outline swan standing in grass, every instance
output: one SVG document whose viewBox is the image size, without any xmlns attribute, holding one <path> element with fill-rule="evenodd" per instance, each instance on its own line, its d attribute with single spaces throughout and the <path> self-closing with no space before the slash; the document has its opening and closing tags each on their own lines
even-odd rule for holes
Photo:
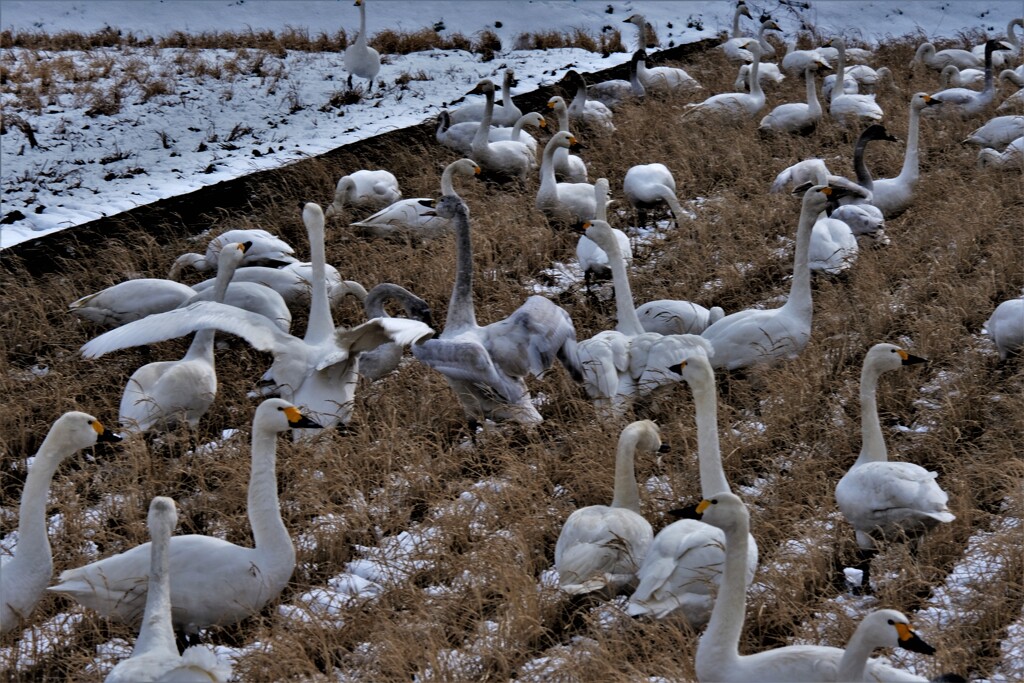
<svg viewBox="0 0 1024 683">
<path fill-rule="evenodd" d="M 857 460 L 836 486 L 835 494 L 838 507 L 846 519 L 854 528 L 860 553 L 864 587 L 869 590 L 869 573 L 870 561 L 880 541 L 916 536 L 940 523 L 947 523 L 956 519 L 947 506 L 948 495 L 936 484 L 936 473 L 928 471 L 914 463 L 889 461 L 879 417 L 876 398 L 878 379 L 883 373 L 926 361 L 893 344 L 881 343 L 871 347 L 864 358 L 860 386 L 862 447 Z"/>
<path fill-rule="evenodd" d="M 814 130 L 822 117 L 823 111 L 817 95 L 816 86 L 816 67 L 808 66 L 804 73 L 806 85 L 806 103 L 786 103 L 777 106 L 760 121 L 759 130 L 766 132 L 777 133 L 808 134 Z"/>
<path fill-rule="evenodd" d="M 637 76 L 645 91 L 654 94 L 669 95 L 679 95 L 691 93 L 702 89 L 701 84 L 684 70 L 680 68 L 664 66 L 650 67 L 646 66 L 647 55 L 645 51 L 640 51 L 640 56 L 636 63 Z"/>
<path fill-rule="evenodd" d="M 995 84 L 993 76 L 992 57 L 993 51 L 1009 49 L 995 40 L 989 40 L 986 44 L 984 66 L 984 86 L 981 92 L 959 87 L 945 89 L 931 95 L 932 103 L 939 106 L 929 110 L 929 114 L 967 118 L 981 113 L 995 100 Z"/>
<path fill-rule="evenodd" d="M 725 561 L 722 581 L 707 628 L 700 637 L 695 660 L 697 679 L 703 683 L 815 683 L 863 681 L 913 681 L 927 683 L 927 679 L 894 668 L 882 659 L 866 659 L 874 647 L 893 644 L 893 635 L 900 646 L 918 652 L 933 654 L 933 649 L 916 636 L 905 618 L 890 613 L 880 618 L 866 617 L 867 625 L 856 630 L 846 649 L 815 645 L 790 645 L 747 655 L 739 655 L 739 643 L 745 618 L 746 598 L 745 572 L 750 522 L 746 505 L 734 494 L 724 491 L 704 500 L 697 507 L 704 522 L 723 530 L 725 537 Z M 889 626 L 892 633 L 878 635 L 883 626 Z M 859 670 L 861 678 L 851 678 Z M 884 617 L 886 624 L 877 624 Z"/>
<path fill-rule="evenodd" d="M 168 279 L 176 280 L 184 266 L 191 266 L 203 273 L 217 268 L 219 254 L 227 244 L 252 242 L 246 252 L 245 257 L 240 265 L 245 266 L 261 265 L 275 267 L 286 266 L 299 260 L 294 257 L 294 249 L 283 240 L 262 229 L 236 229 L 225 231 L 214 238 L 208 243 L 205 255 L 194 253 L 186 253 L 176 259 L 168 275 Z"/>
<path fill-rule="evenodd" d="M 398 302 L 408 318 L 421 322 L 429 327 L 432 323 L 432 312 L 427 302 L 397 284 L 389 283 L 380 283 L 372 288 L 368 293 L 364 292 L 363 305 L 368 319 L 390 317 L 385 308 L 385 301 L 392 300 Z M 404 347 L 394 342 L 388 342 L 361 354 L 359 360 L 359 375 L 371 381 L 375 381 L 397 369 L 404 354 Z"/>
<path fill-rule="evenodd" d="M 809 189 L 803 197 L 795 244 L 793 271 L 789 296 L 782 307 L 771 309 L 746 309 L 726 316 L 709 326 L 700 335 L 712 343 L 715 352 L 711 360 L 713 367 L 734 370 L 758 363 L 793 357 L 800 353 L 810 340 L 813 307 L 810 283 L 810 270 L 808 264 L 808 255 L 813 225 L 829 200 L 837 198 L 843 191 L 828 186 L 818 185 Z"/>
<path fill-rule="evenodd" d="M 596 220 L 583 224 L 587 236 L 607 254 L 613 282 L 617 322 L 616 329 L 601 332 L 577 345 L 577 351 L 584 387 L 601 417 L 615 419 L 621 417 L 635 399 L 646 396 L 663 386 L 678 383 L 679 377 L 668 368 L 678 362 L 683 349 L 691 343 L 683 335 L 665 335 L 644 331 L 635 308 L 625 261 L 612 228 L 604 221 Z"/>
<path fill-rule="evenodd" d="M 190 635 L 210 626 L 232 624 L 257 612 L 280 594 L 290 578 L 295 565 L 294 546 L 281 517 L 276 478 L 277 434 L 294 429 L 316 429 L 321 426 L 305 416 L 292 403 L 273 397 L 262 402 L 255 411 L 251 439 L 251 470 L 247 503 L 248 515 L 254 539 L 254 547 L 242 547 L 215 537 L 195 534 L 175 536 L 170 539 L 170 598 L 174 629 Z M 145 543 L 124 552 L 62 573 L 57 584 L 47 590 L 67 596 L 104 616 L 132 625 L 139 625 L 145 607 L 151 560 L 151 543 Z"/>
<path fill-rule="evenodd" d="M 568 149 L 563 147 L 556 147 L 554 154 L 554 171 L 557 179 L 564 182 L 577 183 L 588 183 L 588 175 L 587 168 L 583 160 L 578 156 L 570 154 Z M 569 126 L 568 108 L 563 98 L 559 96 L 554 96 L 547 102 L 547 107 L 553 110 L 559 122 L 559 132 L 571 133 Z"/>
<path fill-rule="evenodd" d="M 513 125 L 524 114 L 514 103 L 511 98 L 511 90 L 515 81 L 513 69 L 506 69 L 503 77 L 502 100 L 501 104 L 492 105 L 491 125 L 508 127 Z M 474 102 L 457 108 L 449 112 L 449 118 L 452 125 L 468 122 L 478 122 L 482 121 L 487 106 L 486 102 Z"/>
<path fill-rule="evenodd" d="M 695 628 L 707 623 L 713 604 L 713 596 L 721 582 L 725 539 L 721 530 L 697 520 L 681 519 L 663 528 L 656 536 L 638 573 L 639 584 L 629 601 L 627 611 L 631 616 L 648 615 L 660 618 L 679 613 Z M 692 337 L 692 345 L 681 355 L 679 364 L 672 367 L 689 385 L 693 394 L 696 414 L 699 468 L 702 497 L 706 498 L 713 491 L 730 490 L 722 466 L 717 423 L 717 399 L 714 376 L 708 357 L 713 351 L 708 343 L 699 337 Z M 745 586 L 753 580 L 758 560 L 758 549 L 751 535 L 747 547 Z"/>
<path fill-rule="evenodd" d="M 985 167 L 1012 170 L 1024 170 L 1024 135 L 1010 142 L 1002 152 L 989 148 L 978 150 L 977 163 L 979 167 Z"/>
<path fill-rule="evenodd" d="M 138 278 L 119 283 L 80 298 L 69 304 L 69 311 L 76 316 L 104 326 L 115 327 L 140 319 L 152 314 L 172 310 L 196 295 L 196 290 L 182 283 L 172 280 L 156 278 Z"/>
<path fill-rule="evenodd" d="M 996 308 L 985 324 L 985 328 L 997 349 L 1001 360 L 1006 361 L 1013 354 L 1024 350 L 1024 299 L 1018 298 L 1002 302 Z"/>
<path fill-rule="evenodd" d="M 47 532 L 46 508 L 48 495 L 53 476 L 63 460 L 81 449 L 92 447 L 98 442 L 119 442 L 121 438 L 106 430 L 96 418 L 83 412 L 73 411 L 64 414 L 54 422 L 35 455 L 24 484 L 19 510 L 16 548 L 13 556 L 0 566 L 0 634 L 7 633 L 29 618 L 51 578 L 53 569 L 52 554 Z"/>
<path fill-rule="evenodd" d="M 195 429 L 214 401 L 217 389 L 214 347 L 215 329 L 198 330 L 184 357 L 180 360 L 152 362 L 139 368 L 130 376 L 123 393 L 119 410 L 119 422 L 127 432 L 142 432 L 169 427 L 180 419 Z M 219 255 L 216 283 L 210 293 L 213 301 L 222 302 L 233 275 L 250 243 L 224 245 Z M 129 337 L 133 330 L 157 320 L 156 314 L 113 330 Z M 101 342 L 107 335 L 101 335 L 81 348 L 85 357 L 96 357 L 85 350 Z M 274 324 L 269 319 L 263 318 L 269 324 Z"/>
<path fill-rule="evenodd" d="M 606 280 L 611 277 L 608 256 L 599 246 L 584 234 L 578 240 L 576 250 L 577 260 L 580 268 L 584 274 L 585 286 L 588 292 L 593 280 Z M 595 209 L 596 218 L 607 221 L 607 216 L 608 189 L 609 185 L 607 178 L 600 178 L 594 183 Z M 630 262 L 633 256 L 629 238 L 622 230 L 612 229 L 624 259 Z"/>
<path fill-rule="evenodd" d="M 611 133 L 616 130 L 613 120 L 613 111 L 602 102 L 589 98 L 586 82 L 582 76 L 575 70 L 571 70 L 566 73 L 565 78 L 569 83 L 569 89 L 575 89 L 574 96 L 568 105 L 567 109 L 570 120 L 575 120 L 592 129 Z"/>
<path fill-rule="evenodd" d="M 655 453 L 669 450 L 661 443 L 659 427 L 649 419 L 631 423 L 621 431 L 616 452 L 613 499 L 610 505 L 593 505 L 577 509 L 566 519 L 555 545 L 555 566 L 559 575 L 560 588 L 568 594 L 599 592 L 606 598 L 612 598 L 622 590 L 636 585 L 636 571 L 646 555 L 653 537 L 651 525 L 640 513 L 640 496 L 635 474 L 635 454 L 639 450 Z"/>
<path fill-rule="evenodd" d="M 638 76 L 638 64 L 640 60 L 646 58 L 646 53 L 642 48 L 633 53 L 628 68 L 628 80 L 615 79 L 604 81 L 587 86 L 587 98 L 597 101 L 611 108 L 615 108 L 628 102 L 638 102 L 645 96 L 645 89 Z"/>
<path fill-rule="evenodd" d="M 914 58 L 910 62 L 911 69 L 921 63 L 934 70 L 939 71 L 949 65 L 953 65 L 960 69 L 984 66 L 984 55 L 976 55 L 969 51 L 960 49 L 946 49 L 937 51 L 934 45 L 928 41 L 918 45 Z"/>
<path fill-rule="evenodd" d="M 402 234 L 423 238 L 433 238 L 451 231 L 452 224 L 450 220 L 437 215 L 434 209 L 435 199 L 431 197 L 404 199 L 364 219 L 352 223 L 351 226 L 367 232 L 376 237 L 389 237 Z M 440 183 L 442 196 L 457 194 L 454 188 L 454 179 L 456 175 L 468 177 L 477 176 L 482 172 L 480 167 L 473 159 L 464 158 L 455 161 L 447 165 L 442 173 Z"/>
<path fill-rule="evenodd" d="M 214 652 L 206 647 L 192 646 L 179 656 L 172 620 L 170 570 L 170 541 L 178 519 L 174 500 L 167 497 L 155 497 L 150 504 L 147 525 L 151 540 L 150 567 L 146 602 L 141 628 L 130 658 L 119 662 L 105 678 L 105 683 L 156 683 L 162 681 L 191 681 L 197 683 L 225 683 L 232 675 L 232 665 L 220 662 Z"/>
<path fill-rule="evenodd" d="M 525 183 L 527 176 L 537 165 L 535 154 L 524 143 L 510 140 L 490 141 L 489 133 L 494 105 L 495 84 L 488 79 L 484 79 L 470 92 L 477 94 L 481 93 L 485 95 L 486 101 L 484 113 L 471 143 L 471 151 L 470 156 L 483 170 L 507 177 L 516 177 Z"/>
<path fill-rule="evenodd" d="M 629 202 L 638 213 L 639 225 L 647 225 L 646 211 L 662 206 L 667 205 L 677 225 L 690 217 L 683 209 L 676 195 L 676 184 L 672 173 L 664 164 L 658 163 L 631 166 L 624 175 L 623 190 Z"/>
<path fill-rule="evenodd" d="M 750 92 L 721 93 L 710 97 L 700 103 L 687 105 L 683 118 L 694 115 L 711 117 L 724 121 L 738 123 L 751 119 L 765 106 L 765 97 L 758 76 L 761 52 L 759 45 L 755 41 L 748 48 L 753 56 L 750 75 Z"/>
<path fill-rule="evenodd" d="M 450 299 L 444 330 L 438 338 L 415 343 L 412 347 L 413 354 L 419 361 L 441 373 L 456 394 L 474 434 L 478 422 L 485 419 L 508 420 L 527 425 L 540 423 L 543 419 L 533 404 L 525 382 L 527 375 L 541 377 L 557 358 L 575 378 L 580 374 L 576 359 L 575 330 L 568 312 L 543 297 L 534 295 L 507 318 L 483 327 L 477 324 L 473 296 L 473 257 L 468 208 L 458 196 L 446 196 L 438 200 L 436 209 L 439 214 L 452 220 L 455 228 L 457 257 L 455 282 Z"/>
<path fill-rule="evenodd" d="M 376 50 L 368 46 L 367 41 L 365 0 L 355 0 L 354 5 L 359 8 L 360 16 L 360 24 L 359 31 L 353 44 L 347 47 L 344 54 L 344 61 L 345 67 L 349 74 L 347 81 L 347 86 L 352 89 L 352 75 L 368 80 L 368 90 L 372 90 L 374 80 L 379 72 L 381 65 L 380 56 Z"/>
<path fill-rule="evenodd" d="M 1015 139 L 1024 135 L 1024 115 L 1006 115 L 995 117 L 974 131 L 966 138 L 963 142 L 983 147 L 1001 149 Z"/>
<path fill-rule="evenodd" d="M 376 210 L 392 204 L 402 198 L 396 177 L 387 170 L 371 170 L 361 169 L 339 179 L 336 187 L 333 202 L 325 209 L 325 215 L 329 217 L 343 210 L 346 205 L 361 209 Z"/>
<path fill-rule="evenodd" d="M 883 118 L 883 111 L 877 103 L 873 94 L 848 94 L 839 88 L 833 88 L 829 108 L 830 116 L 843 125 L 850 126 L 879 121 Z M 841 38 L 837 37 L 831 39 L 827 44 L 835 47 L 838 52 L 838 59 L 836 69 L 836 74 L 845 74 L 846 56 L 845 41 Z"/>
<path fill-rule="evenodd" d="M 595 185 L 584 182 L 558 182 L 555 175 L 554 162 L 556 151 L 560 149 L 568 150 L 577 143 L 575 137 L 569 132 L 558 132 L 550 139 L 545 147 L 540 168 L 540 182 L 536 196 L 535 205 L 550 221 L 558 223 L 578 223 L 594 218 L 596 214 Z"/>
<path fill-rule="evenodd" d="M 200 302 L 189 307 L 153 316 L 106 333 L 82 346 L 86 357 L 94 357 L 117 349 L 174 338 L 198 330 L 218 330 L 242 337 L 255 348 L 273 354 L 273 363 L 266 375 L 281 396 L 311 412 L 317 421 L 326 427 L 347 423 L 351 416 L 357 382 L 359 354 L 391 340 L 405 346 L 434 332 L 421 322 L 399 318 L 377 318 L 349 329 L 335 327 L 328 299 L 324 258 L 324 215 L 318 204 L 307 203 L 302 212 L 309 236 L 313 269 L 309 318 L 305 336 L 301 338 L 282 332 L 265 317 L 215 302 Z M 297 439 L 306 436 L 308 432 L 299 430 L 294 433 Z"/>
</svg>

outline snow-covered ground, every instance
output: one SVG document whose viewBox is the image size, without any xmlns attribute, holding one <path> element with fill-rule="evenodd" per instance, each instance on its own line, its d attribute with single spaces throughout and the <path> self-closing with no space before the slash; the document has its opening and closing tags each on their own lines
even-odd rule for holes
<svg viewBox="0 0 1024 683">
<path fill-rule="evenodd" d="M 471 36 L 486 28 L 499 35 L 504 50 L 492 61 L 481 62 L 479 55 L 456 51 L 389 55 L 378 77 L 386 85 L 356 105 L 330 106 L 331 96 L 344 89 L 345 72 L 340 53 L 289 53 L 281 58 L 257 51 L 124 48 L 45 54 L 10 48 L 0 56 L 10 70 L 29 59 L 56 65 L 59 59 L 81 74 L 92 74 L 86 83 L 62 80 L 63 69 L 53 68 L 54 85 L 40 97 L 41 84 L 8 82 L 0 88 L 0 106 L 8 124 L 0 141 L 2 182 L 0 248 L 239 176 L 291 163 L 358 140 L 428 120 L 484 77 L 499 77 L 504 67 L 514 68 L 519 82 L 516 95 L 559 80 L 570 67 L 585 72 L 606 68 L 628 60 L 627 52 L 607 56 L 580 50 L 527 51 L 511 49 L 522 32 L 582 29 L 596 35 L 606 27 L 619 28 L 628 47 L 635 46 L 636 31 L 622 20 L 639 11 L 655 26 L 663 48 L 710 37 L 730 28 L 734 3 L 534 0 L 512 2 L 369 0 L 366 31 L 371 35 L 386 28 L 408 31 L 434 26 Z M 3 0 L 0 4 L 0 29 L 31 32 L 90 31 L 111 27 L 140 36 L 188 32 L 307 29 L 311 34 L 358 31 L 359 12 L 349 0 L 83 0 Z M 915 31 L 934 39 L 979 29 L 999 35 L 1010 18 L 1024 14 L 1023 0 L 870 2 L 866 1 L 787 3 L 749 1 L 754 17 L 769 11 L 790 38 L 803 25 L 872 42 Z M 33 130 L 38 146 L 33 147 L 11 117 L 20 116 Z M 109 104 L 117 92 L 120 110 L 112 114 L 96 113 L 96 104 Z M 394 84 L 402 76 L 413 78 L 403 86 Z"/>
</svg>

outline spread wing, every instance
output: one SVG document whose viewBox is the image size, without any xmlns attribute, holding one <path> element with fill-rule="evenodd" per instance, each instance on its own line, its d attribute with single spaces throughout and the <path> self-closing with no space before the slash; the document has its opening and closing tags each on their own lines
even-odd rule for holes
<svg viewBox="0 0 1024 683">
<path fill-rule="evenodd" d="M 576 334 L 571 318 L 565 310 L 543 297 L 534 295 L 529 298 L 524 304 L 507 318 L 482 328 L 482 343 L 496 365 L 506 374 L 516 377 L 531 375 L 540 377 L 549 369 L 557 357 L 576 378 L 580 375 L 576 349 Z"/>
</svg>

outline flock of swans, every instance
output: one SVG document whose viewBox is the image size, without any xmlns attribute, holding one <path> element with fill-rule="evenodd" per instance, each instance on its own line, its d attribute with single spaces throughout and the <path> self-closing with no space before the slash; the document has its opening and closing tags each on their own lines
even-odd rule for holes
<svg viewBox="0 0 1024 683">
<path fill-rule="evenodd" d="M 977 117 L 995 103 L 993 67 L 1020 59 L 1019 18 L 1009 22 L 1006 41 L 988 41 L 979 51 L 918 49 L 913 63 L 944 71 L 952 89 L 912 95 L 903 169 L 895 178 L 872 178 L 863 157 L 870 140 L 895 141 L 879 124 L 884 114 L 870 89 L 888 74 L 845 60 L 871 57 L 835 38 L 814 51 L 789 48 L 778 66 L 764 61 L 776 53 L 764 34 L 781 28 L 768 18 L 753 39 L 742 35 L 740 19 L 752 15 L 740 1 L 724 54 L 746 67 L 737 80 L 750 91 L 716 94 L 687 108 L 682 118 L 754 121 L 767 105 L 762 85 L 793 74 L 805 77 L 807 102 L 778 105 L 760 121 L 762 135 L 807 133 L 828 116 L 842 127 L 866 127 L 855 148 L 856 182 L 831 173 L 821 159 L 804 160 L 780 173 L 771 191 L 793 187 L 801 197 L 789 292 L 782 306 L 725 312 L 683 300 L 658 300 L 636 305 L 630 288 L 630 239 L 608 223 L 608 179 L 590 181 L 574 129 L 605 135 L 615 131 L 615 108 L 651 94 L 690 96 L 702 87 L 681 68 L 647 68 L 643 39 L 629 64 L 629 80 L 592 84 L 573 71 L 565 81 L 573 98 L 551 97 L 547 104 L 559 126 L 544 144 L 522 128 L 546 129 L 544 112 L 521 112 L 509 96 L 515 76 L 507 69 L 498 105 L 496 84 L 485 78 L 471 91 L 485 99 L 441 114 L 436 140 L 464 157 L 448 165 L 441 178 L 441 197 L 403 198 L 392 172 L 362 169 L 340 178 L 326 212 L 313 202 L 303 206 L 310 262 L 300 263 L 292 246 L 264 230 L 233 230 L 212 238 L 205 253 L 178 257 L 167 279 L 147 278 L 124 282 L 70 303 L 71 313 L 111 329 L 81 347 L 87 359 L 194 333 L 185 357 L 142 365 L 126 382 L 117 420 L 128 434 L 196 426 L 216 399 L 215 333 L 231 334 L 274 357 L 263 379 L 266 395 L 253 415 L 248 510 L 255 546 L 246 548 L 206 535 L 174 536 L 175 501 L 158 496 L 151 503 L 148 527 L 153 541 L 60 574 L 55 585 L 44 511 L 49 484 L 63 458 L 115 436 L 91 415 L 72 411 L 57 419 L 37 454 L 22 493 L 17 552 L 3 567 L 0 630 L 8 632 L 29 616 L 45 590 L 60 593 L 112 619 L 142 626 L 133 654 L 110 673 L 109 681 L 227 680 L 231 669 L 201 646 L 178 653 L 173 634 L 238 622 L 280 595 L 295 567 L 295 549 L 281 517 L 275 474 L 276 438 L 286 431 L 298 440 L 349 421 L 360 376 L 371 382 L 400 369 L 404 351 L 445 377 L 474 434 L 485 421 L 542 422 L 527 381 L 545 375 L 557 360 L 593 401 L 599 418 L 622 423 L 634 402 L 669 384 L 687 383 L 694 398 L 703 520 L 679 519 L 655 534 L 640 510 L 634 453 L 664 451 L 658 426 L 647 420 L 627 424 L 619 438 L 611 503 L 577 509 L 565 522 L 553 553 L 561 587 L 567 594 L 629 595 L 627 612 L 659 618 L 676 615 L 703 631 L 696 656 L 697 675 L 703 681 L 923 680 L 870 658 L 875 648 L 899 646 L 930 653 L 902 613 L 887 609 L 868 614 L 845 649 L 794 645 L 742 656 L 738 652 L 747 589 L 758 566 L 758 552 L 744 503 L 732 493 L 720 460 L 715 372 L 798 358 L 812 336 L 812 270 L 835 274 L 853 266 L 860 237 L 879 238 L 884 221 L 912 207 L 919 174 L 919 129 L 925 116 Z M 481 326 L 474 304 L 471 214 L 454 181 L 483 173 L 526 186 L 538 177 L 535 205 L 556 228 L 571 227 L 581 234 L 576 254 L 587 282 L 612 279 L 616 325 L 580 341 L 569 312 L 543 296 L 533 295 L 507 317 Z M 861 378 L 861 453 L 835 487 L 836 502 L 863 552 L 864 590 L 870 590 L 870 557 L 888 542 L 915 537 L 954 519 L 934 471 L 888 459 L 875 397 L 880 375 L 924 360 L 895 345 L 880 342 L 866 351 Z M 353 218 L 356 212 L 374 212 L 348 222 L 366 235 L 456 240 L 456 272 L 443 329 L 435 332 L 427 302 L 391 282 L 367 290 L 325 263 L 325 222 Z M 689 221 L 668 166 L 652 163 L 625 171 L 623 195 L 645 223 L 647 211 L 666 208 L 677 224 Z M 985 147 L 978 157 L 985 164 L 1022 164 L 1024 116 L 1004 115 L 984 123 L 965 142 Z M 1024 298 L 1000 303 L 986 325 L 1002 360 L 1024 347 Z M 365 2 L 358 0 L 361 33 L 343 57 L 349 74 L 374 83 L 381 57 L 365 43 Z M 336 325 L 331 307 L 350 294 L 364 301 L 368 320 L 351 328 Z M 817 100 L 818 72 L 834 65 L 841 80 L 830 83 L 827 108 Z M 193 287 L 175 281 L 187 267 L 216 275 Z M 291 312 L 309 312 L 304 336 L 291 332 Z M 384 307 L 396 300 L 407 316 L 391 317 Z M 636 14 L 624 20 L 644 32 L 644 18 Z"/>
</svg>

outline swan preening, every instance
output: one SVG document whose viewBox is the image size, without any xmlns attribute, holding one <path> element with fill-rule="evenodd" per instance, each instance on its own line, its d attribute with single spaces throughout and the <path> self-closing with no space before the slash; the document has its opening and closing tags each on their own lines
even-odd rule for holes
<svg viewBox="0 0 1024 683">
<path fill-rule="evenodd" d="M 990 148 L 982 149 L 978 151 L 977 163 L 979 167 L 987 167 L 1010 170 L 1024 170 L 1024 135 L 1011 141 L 1002 151 Z"/>
<path fill-rule="evenodd" d="M 23 620 L 28 619 L 50 581 L 53 570 L 52 554 L 47 531 L 46 504 L 51 481 L 62 461 L 79 450 L 93 446 L 99 441 L 118 442 L 121 438 L 105 429 L 101 422 L 91 415 L 76 410 L 64 414 L 54 422 L 35 455 L 22 491 L 18 520 L 18 541 L 13 557 L 0 565 L 0 634 L 10 632 Z"/>
<path fill-rule="evenodd" d="M 145 317 L 152 314 L 172 310 L 196 295 L 196 290 L 189 286 L 173 280 L 154 278 L 137 278 L 116 284 L 94 293 L 82 297 L 69 304 L 69 311 L 79 317 L 104 326 L 119 326 Z"/>
<path fill-rule="evenodd" d="M 532 401 L 524 379 L 530 375 L 540 377 L 548 370 L 556 358 L 577 378 L 580 373 L 577 363 L 575 330 L 568 312 L 543 297 L 534 295 L 507 318 L 482 327 L 477 324 L 473 295 L 473 255 L 468 209 L 460 198 L 449 195 L 438 200 L 436 209 L 439 214 L 454 221 L 457 253 L 456 275 L 443 332 L 436 338 L 414 343 L 411 350 L 418 360 L 441 373 L 455 392 L 474 433 L 477 423 L 485 419 L 506 420 L 528 425 L 540 423 L 543 419 Z"/>
<path fill-rule="evenodd" d="M 639 225 L 646 225 L 646 210 L 667 206 L 677 224 L 689 217 L 680 204 L 676 195 L 676 182 L 670 170 L 662 163 L 650 163 L 630 167 L 623 178 L 623 191 L 631 205 L 639 212 Z"/>
<path fill-rule="evenodd" d="M 220 252 L 226 245 L 236 243 L 250 243 L 241 266 L 260 265 L 279 267 L 299 261 L 294 256 L 294 249 L 282 239 L 262 229 L 237 229 L 226 231 L 211 239 L 204 254 L 188 253 L 179 256 L 174 263 L 168 275 L 168 279 L 175 280 L 185 266 L 191 266 L 202 272 L 216 269 Z"/>
<path fill-rule="evenodd" d="M 1018 137 L 1024 136 L 1024 115 L 1006 115 L 993 118 L 970 134 L 963 142 L 980 146 L 1001 149 Z"/>
<path fill-rule="evenodd" d="M 421 197 L 401 200 L 362 220 L 353 222 L 350 226 L 376 237 L 388 237 L 405 236 L 430 239 L 451 231 L 451 221 L 438 215 L 434 210 L 434 197 Z M 442 196 L 457 194 L 454 187 L 454 179 L 456 175 L 469 177 L 481 175 L 481 168 L 473 159 L 464 158 L 452 162 L 446 166 L 441 175 L 440 184 Z"/>
<path fill-rule="evenodd" d="M 868 615 L 854 633 L 845 649 L 814 645 L 792 645 L 745 655 L 739 654 L 739 642 L 745 617 L 746 597 L 746 557 L 750 534 L 749 513 L 741 500 L 726 490 L 704 498 L 697 508 L 704 522 L 724 531 L 725 558 L 722 581 L 707 628 L 700 637 L 696 657 L 697 679 L 704 683 L 771 683 L 875 681 L 919 681 L 927 683 L 927 679 L 894 668 L 881 660 L 868 658 L 875 648 L 898 646 L 926 654 L 934 654 L 934 649 L 917 637 L 904 615 L 893 610 L 882 610 Z"/>
<path fill-rule="evenodd" d="M 997 349 L 1001 360 L 1006 361 L 1011 354 L 1017 353 L 1024 349 L 1024 299 L 1014 298 L 1000 303 L 986 322 L 984 327 Z"/>
<path fill-rule="evenodd" d="M 172 498 L 157 496 L 150 502 L 147 526 L 151 539 L 150 567 L 146 603 L 141 628 L 130 658 L 119 662 L 105 678 L 105 683 L 156 683 L 162 681 L 187 681 L 224 683 L 231 677 L 232 665 L 221 662 L 213 651 L 204 647 L 192 646 L 179 655 L 173 628 L 170 575 L 170 540 L 177 522 L 177 510 Z"/>
<path fill-rule="evenodd" d="M 593 505 L 575 510 L 565 521 L 555 546 L 555 562 L 561 589 L 571 595 L 599 591 L 609 598 L 635 585 L 637 570 L 644 558 L 653 537 L 651 525 L 640 513 L 640 500 L 634 464 L 637 451 L 666 452 L 668 447 L 661 443 L 659 427 L 648 419 L 631 423 L 622 430 L 616 452 L 613 498 L 610 505 Z"/>
<path fill-rule="evenodd" d="M 970 51 L 959 49 L 946 49 L 937 51 L 934 45 L 929 42 L 924 42 L 918 46 L 914 57 L 910 63 L 911 68 L 922 63 L 932 69 L 940 71 L 950 64 L 961 69 L 984 66 L 984 57 L 974 54 Z"/>
<path fill-rule="evenodd" d="M 342 210 L 346 205 L 362 209 L 375 210 L 390 205 L 402 198 L 396 177 L 387 170 L 369 170 L 361 169 L 339 179 L 332 202 L 325 211 L 325 215 L 329 217 Z"/>
<path fill-rule="evenodd" d="M 242 547 L 215 537 L 195 534 L 173 537 L 168 541 L 171 617 L 175 630 L 191 634 L 209 626 L 231 624 L 249 616 L 277 597 L 288 582 L 295 565 L 295 550 L 280 513 L 276 475 L 276 442 L 279 433 L 294 429 L 315 429 L 321 427 L 284 399 L 272 398 L 262 402 L 254 413 L 251 438 L 251 470 L 247 506 L 255 547 Z M 57 584 L 47 589 L 67 596 L 105 616 L 134 625 L 141 621 L 146 604 L 152 551 L 150 542 L 123 552 L 62 573 Z"/>
<path fill-rule="evenodd" d="M 347 47 L 344 54 L 344 66 L 349 73 L 347 85 L 352 88 L 352 75 L 369 80 L 368 89 L 372 89 L 374 80 L 379 72 L 381 64 L 380 56 L 376 50 L 368 46 L 366 31 L 366 15 L 365 0 L 355 0 L 354 5 L 359 8 L 360 16 L 360 25 L 359 32 L 353 44 Z"/>
<path fill-rule="evenodd" d="M 939 524 L 953 521 L 955 517 L 947 507 L 948 496 L 935 481 L 937 475 L 913 463 L 889 461 L 878 413 L 876 394 L 879 375 L 908 365 L 926 362 L 894 344 L 882 343 L 871 347 L 865 356 L 862 369 L 860 390 L 862 447 L 857 460 L 836 486 L 836 499 L 840 510 L 855 529 L 857 542 L 862 552 L 865 588 L 869 587 L 870 558 L 880 541 L 915 536 Z"/>
</svg>

